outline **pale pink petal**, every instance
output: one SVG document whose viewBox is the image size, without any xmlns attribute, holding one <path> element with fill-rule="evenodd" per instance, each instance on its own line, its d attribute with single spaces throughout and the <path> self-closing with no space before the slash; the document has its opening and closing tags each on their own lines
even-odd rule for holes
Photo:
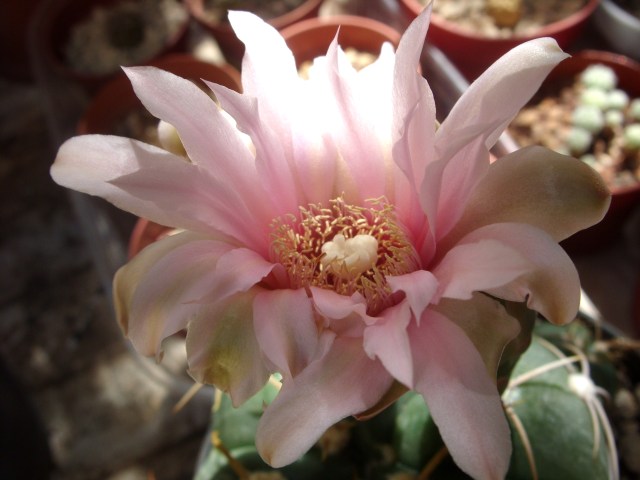
<svg viewBox="0 0 640 480">
<path fill-rule="evenodd" d="M 379 361 L 370 360 L 362 349 L 361 339 L 337 338 L 326 356 L 312 363 L 299 375 L 290 381 L 285 383 L 277 397 L 266 409 L 260 421 L 256 437 L 258 450 L 267 463 L 277 468 L 295 461 L 310 448 L 328 428 L 342 419 L 366 410 L 377 402 L 391 385 L 392 379 L 386 372 Z"/>
<path fill-rule="evenodd" d="M 420 192 L 427 163 L 434 159 L 433 151 L 436 125 L 435 104 L 432 92 L 428 84 L 418 71 L 425 37 L 427 33 L 431 11 L 430 3 L 411 24 L 403 35 L 397 50 L 393 82 L 393 125 L 394 159 L 410 181 L 416 192 Z M 421 196 L 421 202 L 427 202 L 429 198 Z M 427 206 L 426 213 L 431 213 Z M 411 116 L 411 122 L 407 121 Z"/>
<path fill-rule="evenodd" d="M 438 240 L 447 234 L 460 217 L 462 210 L 473 190 L 486 173 L 489 166 L 489 149 L 522 107 L 536 91 L 550 70 L 566 56 L 551 37 L 529 41 L 517 46 L 497 61 L 468 88 L 437 131 L 435 137 L 435 151 L 437 158 L 448 163 L 443 175 L 438 205 L 438 215 L 436 233 Z"/>
<path fill-rule="evenodd" d="M 447 163 L 434 161 L 433 148 L 433 136 L 435 132 L 435 119 L 431 109 L 430 101 L 425 95 L 406 116 L 404 126 L 398 133 L 401 137 L 393 144 L 393 158 L 404 173 L 396 175 L 396 209 L 399 219 L 405 227 L 415 248 L 424 264 L 429 264 L 435 252 L 435 244 L 434 227 L 436 223 L 438 202 L 442 173 Z"/>
<path fill-rule="evenodd" d="M 183 329 L 189 320 L 202 306 L 186 303 L 201 296 L 207 291 L 210 278 L 220 257 L 235 247 L 227 243 L 186 232 L 164 238 L 150 245 L 117 272 L 114 281 L 114 301 L 118 318 L 123 328 L 135 347 L 144 355 L 160 355 L 162 341 L 169 336 Z"/>
<path fill-rule="evenodd" d="M 431 302 L 435 295 L 438 288 L 438 279 L 430 272 L 423 270 L 418 270 L 405 275 L 395 276 L 388 276 L 386 279 L 393 292 L 404 292 L 407 301 L 415 318 L 419 319 L 424 311 Z"/>
<path fill-rule="evenodd" d="M 297 84 L 299 79 L 296 64 L 293 55 L 276 29 L 251 13 L 238 11 L 229 11 L 228 19 L 236 35 L 245 45 L 245 52 L 242 64 L 242 76 L 243 90 L 247 95 L 257 97 L 266 102 L 270 110 L 277 111 L 278 100 L 287 99 L 293 85 Z"/>
<path fill-rule="evenodd" d="M 488 171 L 490 164 L 490 155 L 482 137 L 478 136 L 463 147 L 448 160 L 441 171 L 441 182 L 437 204 L 438 209 L 436 223 L 434 228 L 437 241 L 442 239 L 454 226 L 463 214 L 465 206 L 472 192 Z M 430 165 L 429 173 L 437 175 L 442 166 L 442 161 Z M 428 188 L 433 188 L 432 185 L 424 184 L 425 194 L 429 194 Z"/>
<path fill-rule="evenodd" d="M 506 285 L 531 270 L 533 266 L 521 252 L 495 239 L 482 239 L 471 243 L 460 244 L 448 251 L 444 257 L 432 270 L 439 283 L 438 295 L 434 301 L 441 297 L 461 299 L 470 299 L 473 293 Z"/>
<path fill-rule="evenodd" d="M 215 305 L 206 305 L 189 324 L 186 341 L 187 354 L 190 374 L 199 382 L 213 385 L 230 395 L 234 406 L 239 406 L 256 393 L 266 382 L 270 374 L 264 362 L 253 328 L 253 315 L 252 302 L 259 288 L 255 288 L 247 292 L 236 294 Z"/>
<path fill-rule="evenodd" d="M 226 87 L 205 82 L 213 91 L 224 109 L 234 118 L 240 131 L 250 136 L 256 150 L 255 167 L 258 176 L 268 194 L 272 197 L 271 201 L 275 202 L 276 215 L 294 211 L 301 204 L 298 185 L 291 166 L 292 136 L 291 132 L 293 121 L 269 115 L 269 110 L 263 104 L 262 99 L 258 100 L 247 94 L 242 95 Z M 296 97 L 301 101 L 295 90 L 289 92 L 288 102 L 293 102 Z M 283 111 L 291 111 L 284 102 L 280 106 Z"/>
<path fill-rule="evenodd" d="M 131 81 L 136 94 L 150 113 L 174 126 L 178 131 L 181 140 L 191 161 L 210 170 L 213 175 L 226 181 L 233 182 L 240 188 L 252 182 L 254 190 L 260 192 L 260 185 L 254 185 L 257 181 L 252 155 L 238 131 L 225 119 L 213 100 L 191 81 L 153 67 L 130 67 L 123 69 Z M 243 188 L 249 195 L 253 193 L 250 189 Z"/>
<path fill-rule="evenodd" d="M 377 91 L 384 95 L 384 88 L 378 88 L 389 84 L 383 79 L 364 90 L 359 89 L 358 76 L 339 48 L 335 38 L 323 62 L 316 62 L 314 67 L 317 74 L 314 79 L 320 88 L 326 92 L 324 98 L 325 104 L 316 115 L 324 115 L 326 118 L 321 119 L 323 127 L 329 133 L 350 176 L 353 180 L 355 191 L 348 191 L 344 193 L 349 202 L 362 202 L 366 199 L 377 198 L 386 193 L 387 182 L 385 162 L 385 150 L 381 144 L 385 139 L 372 134 L 375 130 L 377 122 L 363 110 L 362 106 L 371 101 L 378 101 L 373 93 Z"/>
<path fill-rule="evenodd" d="M 494 223 L 507 222 L 528 223 L 549 233 L 556 241 L 560 241 L 575 233 L 596 223 L 602 219 L 609 206 L 610 195 L 599 174 L 583 162 L 537 146 L 522 148 L 492 163 L 487 174 L 472 194 L 462 217 L 448 237 L 443 240 L 443 244 L 451 245 L 464 235 L 482 226 Z"/>
<path fill-rule="evenodd" d="M 192 298 L 195 303 L 214 303 L 238 292 L 246 291 L 269 275 L 278 265 L 270 262 L 254 251 L 244 248 L 237 248 L 229 251 L 219 258 L 215 271 L 209 274 L 208 290 L 199 297 Z"/>
<path fill-rule="evenodd" d="M 297 186 L 292 176 L 291 155 L 293 135 L 291 130 L 296 120 L 291 116 L 297 109 L 304 108 L 306 100 L 301 93 L 301 81 L 298 76 L 295 59 L 277 30 L 256 16 L 247 12 L 229 11 L 229 21 L 237 36 L 245 45 L 245 52 L 242 63 L 242 74 L 243 92 L 249 99 L 254 98 L 258 99 L 249 116 L 237 118 L 240 128 L 247 131 L 253 137 L 257 153 L 256 163 L 260 175 L 282 201 L 284 196 L 290 202 L 297 198 L 291 194 L 297 192 Z M 289 204 L 295 208 L 301 204 L 299 201 L 296 205 Z M 258 139 L 257 130 L 262 130 Z"/>
<path fill-rule="evenodd" d="M 367 355 L 373 359 L 377 358 L 381 361 L 385 368 L 395 379 L 408 386 L 412 385 L 414 373 L 407 327 L 412 318 L 408 302 L 404 301 L 384 311 L 381 319 L 374 325 L 369 326 L 365 329 L 363 337 L 363 346 Z"/>
<path fill-rule="evenodd" d="M 338 294 L 334 291 L 311 286 L 310 289 L 315 310 L 321 315 L 323 322 L 323 326 L 341 335 L 356 337 L 361 336 L 365 325 L 375 323 L 376 319 L 369 316 L 366 312 L 367 307 L 365 299 L 360 293 L 356 293 L 349 297 Z"/>
<path fill-rule="evenodd" d="M 547 75 L 559 62 L 568 57 L 552 38 L 540 38 L 518 45 L 499 59 L 480 76 L 465 92 L 455 105 L 436 133 L 436 151 L 440 157 L 449 158 L 464 146 L 480 135 L 485 141 L 485 147 L 490 148 L 522 107 L 538 89 Z"/>
<path fill-rule="evenodd" d="M 510 432 L 495 383 L 487 372 L 483 359 L 463 330 L 441 314 L 427 310 L 419 326 L 412 322 L 409 333 L 414 357 L 415 390 L 422 394 L 444 441 L 455 462 L 466 473 L 476 480 L 502 480 L 508 469 L 511 453 L 511 443 Z"/>
<path fill-rule="evenodd" d="M 257 295 L 254 302 L 254 327 L 262 352 L 273 364 L 278 372 L 282 374 L 285 382 L 302 371 L 316 354 L 318 349 L 319 333 L 315 320 L 311 302 L 304 289 L 296 290 L 279 290 L 262 292 Z"/>
<path fill-rule="evenodd" d="M 481 293 L 475 293 L 471 300 L 442 299 L 434 309 L 444 315 L 462 329 L 466 335 L 472 342 L 482 357 L 491 378 L 495 379 L 503 352 L 506 345 L 517 336 L 520 331 L 520 323 L 515 318 L 508 314 L 503 305 L 497 300 Z"/>
<path fill-rule="evenodd" d="M 531 265 L 530 270 L 506 285 L 485 289 L 486 292 L 506 300 L 526 303 L 529 308 L 537 311 L 548 320 L 560 324 L 574 320 L 578 310 L 580 299 L 580 282 L 578 273 L 571 259 L 550 235 L 539 229 L 526 224 L 509 223 L 488 225 L 472 232 L 462 239 L 461 243 L 471 243 L 491 239 L 496 240 L 518 251 Z"/>
<path fill-rule="evenodd" d="M 166 151 L 138 141 L 120 137 L 100 135 L 87 135 L 70 139 L 61 146 L 51 170 L 52 178 L 61 185 L 85 193 L 102 197 L 122 209 L 160 224 L 206 233 L 223 232 L 266 254 L 268 235 L 266 224 L 256 229 L 255 210 L 246 203 L 243 196 L 229 184 L 218 181 L 206 170 Z"/>
</svg>

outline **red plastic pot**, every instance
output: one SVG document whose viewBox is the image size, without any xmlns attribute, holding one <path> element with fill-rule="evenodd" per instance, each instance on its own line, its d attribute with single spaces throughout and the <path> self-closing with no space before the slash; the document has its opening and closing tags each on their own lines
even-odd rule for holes
<svg viewBox="0 0 640 480">
<path fill-rule="evenodd" d="M 598 5 L 599 0 L 588 0 L 585 6 L 577 12 L 562 20 L 544 26 L 534 33 L 527 35 L 520 35 L 507 38 L 491 38 L 479 35 L 462 28 L 456 24 L 444 19 L 436 14 L 432 15 L 428 36 L 429 43 L 441 49 L 470 81 L 474 80 L 490 65 L 509 50 L 522 43 L 535 38 L 544 37 L 554 37 L 561 48 L 566 49 L 579 38 Z M 424 5 L 416 0 L 398 0 L 406 14 L 413 18 L 424 9 Z"/>
<path fill-rule="evenodd" d="M 378 55 L 384 42 L 388 42 L 396 48 L 402 36 L 396 30 L 378 21 L 364 17 L 345 15 L 334 16 L 313 18 L 296 23 L 282 30 L 281 33 L 299 65 L 306 61 L 310 61 L 319 56 L 326 54 L 329 46 L 337 34 L 339 43 L 343 49 L 349 47 L 353 48 L 359 51 Z"/>
<path fill-rule="evenodd" d="M 193 18 L 214 36 L 227 60 L 234 64 L 238 64 L 242 57 L 244 50 L 244 45 L 238 39 L 228 23 L 214 23 L 205 15 L 204 0 L 182 0 Z M 280 30 L 299 21 L 317 16 L 323 0 L 306 0 L 298 7 L 280 16 L 269 19 L 266 21 L 279 30 Z"/>
</svg>

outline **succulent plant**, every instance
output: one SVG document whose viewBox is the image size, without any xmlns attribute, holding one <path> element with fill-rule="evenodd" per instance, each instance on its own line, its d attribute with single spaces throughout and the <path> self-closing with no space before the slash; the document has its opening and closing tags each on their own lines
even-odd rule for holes
<svg viewBox="0 0 640 480">
<path fill-rule="evenodd" d="M 624 132 L 624 140 L 625 148 L 631 151 L 640 151 L 640 123 L 635 123 L 625 127 Z"/>
<path fill-rule="evenodd" d="M 620 89 L 614 89 L 608 93 L 606 103 L 606 109 L 622 110 L 628 106 L 629 102 L 629 98 L 628 94 L 624 91 Z"/>
<path fill-rule="evenodd" d="M 636 121 L 640 121 L 640 98 L 636 98 L 631 101 L 629 105 L 629 117 Z"/>
<path fill-rule="evenodd" d="M 602 110 L 592 105 L 579 105 L 574 111 L 572 117 L 572 124 L 585 130 L 592 134 L 596 134 L 600 132 L 604 126 L 605 122 Z"/>
<path fill-rule="evenodd" d="M 614 89 L 617 84 L 617 78 L 615 72 L 610 67 L 600 64 L 595 64 L 586 68 L 579 77 L 580 82 L 587 87 L 598 88 L 607 91 Z"/>
<path fill-rule="evenodd" d="M 606 109 L 609 103 L 609 97 L 606 91 L 599 88 L 593 87 L 589 87 L 584 90 L 580 96 L 580 103 L 583 105 L 589 105 L 594 106 L 600 109 Z"/>
</svg>

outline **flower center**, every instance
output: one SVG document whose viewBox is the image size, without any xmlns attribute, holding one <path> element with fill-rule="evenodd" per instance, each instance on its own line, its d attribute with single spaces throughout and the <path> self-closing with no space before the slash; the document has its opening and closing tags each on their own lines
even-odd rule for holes
<svg viewBox="0 0 640 480">
<path fill-rule="evenodd" d="M 359 291 L 366 299 L 369 313 L 374 315 L 391 303 L 391 291 L 385 279 L 386 275 L 401 275 L 420 268 L 415 250 L 396 221 L 392 206 L 383 199 L 368 201 L 365 207 L 346 204 L 342 196 L 330 201 L 328 206 L 317 204 L 301 207 L 299 216 L 290 215 L 286 220 L 279 218 L 272 223 L 272 253 L 274 260 L 285 266 L 292 288 L 305 288 L 312 286 L 333 290 L 342 295 L 350 295 Z"/>
</svg>

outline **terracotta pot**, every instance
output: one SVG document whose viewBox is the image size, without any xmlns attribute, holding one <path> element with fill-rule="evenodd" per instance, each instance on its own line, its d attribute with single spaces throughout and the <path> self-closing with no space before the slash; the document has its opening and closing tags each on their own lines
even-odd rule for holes
<svg viewBox="0 0 640 480">
<path fill-rule="evenodd" d="M 469 80 L 474 80 L 496 60 L 512 48 L 526 41 L 541 37 L 554 37 L 561 48 L 565 49 L 578 39 L 586 26 L 589 19 L 598 5 L 599 0 L 589 0 L 582 9 L 562 20 L 542 27 L 537 31 L 529 35 L 522 35 L 505 38 L 491 38 L 473 33 L 447 20 L 436 14 L 432 15 L 428 36 L 429 43 L 441 49 Z M 404 12 L 414 19 L 425 6 L 416 0 L 399 0 Z"/>
<path fill-rule="evenodd" d="M 95 9 L 99 7 L 108 8 L 124 1 L 122 0 L 52 0 L 45 4 L 46 12 L 41 16 L 42 23 L 35 36 L 35 41 L 42 56 L 48 67 L 53 73 L 77 82 L 90 92 L 94 92 L 120 72 L 119 67 L 110 73 L 91 73 L 83 72 L 73 68 L 65 57 L 65 50 L 75 26 L 87 20 Z M 168 53 L 182 51 L 186 41 L 189 17 L 185 11 L 185 18 L 183 22 L 172 36 L 166 39 L 165 45 L 158 51 L 147 58 L 141 59 L 137 64 L 146 64 Z"/>
<path fill-rule="evenodd" d="M 631 98 L 640 97 L 640 65 L 627 57 L 602 51 L 583 51 L 561 62 L 548 76 L 541 86 L 540 92 L 551 92 L 558 91 L 562 86 L 567 84 L 587 67 L 594 64 L 604 64 L 613 69 L 618 78 L 618 87 L 628 93 Z M 612 199 L 610 208 L 604 219 L 599 224 L 580 232 L 563 242 L 563 246 L 572 253 L 580 253 L 590 251 L 604 246 L 615 239 L 620 233 L 623 225 L 636 204 L 640 206 L 640 182 L 628 187 L 612 189 Z"/>
<path fill-rule="evenodd" d="M 214 36 L 227 60 L 233 64 L 237 64 L 241 61 L 244 50 L 244 46 L 237 37 L 228 23 L 215 23 L 206 17 L 204 7 L 204 0 L 182 0 L 193 18 Z M 269 24 L 280 30 L 299 21 L 317 16 L 323 0 L 306 0 L 301 5 L 285 14 L 267 20 Z"/>
<path fill-rule="evenodd" d="M 343 49 L 350 47 L 362 52 L 378 55 L 384 42 L 389 42 L 396 48 L 402 36 L 396 30 L 378 21 L 363 17 L 346 15 L 334 16 L 313 18 L 296 23 L 282 30 L 281 33 L 292 52 L 299 67 L 304 61 L 311 61 L 318 56 L 325 55 L 330 44 L 339 31 L 339 42 Z"/>
<path fill-rule="evenodd" d="M 136 96 L 128 78 L 122 72 L 101 89 L 95 96 L 77 125 L 77 134 L 112 134 L 117 133 L 116 126 L 128 115 L 137 110 L 144 111 L 144 107 Z M 205 79 L 237 91 L 241 91 L 240 74 L 236 69 L 228 65 L 219 66 L 197 60 L 187 54 L 175 54 L 161 58 L 151 64 L 193 81 L 206 88 L 200 79 Z M 173 228 L 160 225 L 145 219 L 138 219 L 130 236 L 128 250 L 130 258 L 152 242 L 167 235 Z"/>
<path fill-rule="evenodd" d="M 613 48 L 617 52 L 628 56 L 636 60 L 640 60 L 640 19 L 621 7 L 614 0 L 601 0 L 600 4 L 594 14 L 594 24 L 599 32 Z"/>
</svg>

